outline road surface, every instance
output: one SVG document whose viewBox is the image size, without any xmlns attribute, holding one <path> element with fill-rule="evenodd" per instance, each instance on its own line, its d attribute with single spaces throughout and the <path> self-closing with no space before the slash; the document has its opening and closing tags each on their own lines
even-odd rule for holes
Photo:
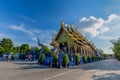
<svg viewBox="0 0 120 80">
<path fill-rule="evenodd" d="M 33 62 L 29 62 L 13 61 L 10 62 L 0 61 L 0 80 L 120 80 L 120 62 L 112 59 L 110 60 L 106 60 L 93 63 L 87 64 L 83 64 L 78 66 L 61 69 L 53 68 L 46 67 L 48 66 L 39 65 Z"/>
</svg>

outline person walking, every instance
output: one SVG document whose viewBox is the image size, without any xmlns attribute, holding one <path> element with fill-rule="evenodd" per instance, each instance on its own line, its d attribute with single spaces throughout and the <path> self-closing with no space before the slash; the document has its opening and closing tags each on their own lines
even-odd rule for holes
<svg viewBox="0 0 120 80">
<path fill-rule="evenodd" d="M 11 54 L 9 54 L 7 58 L 7 62 L 9 62 L 11 58 Z"/>
</svg>

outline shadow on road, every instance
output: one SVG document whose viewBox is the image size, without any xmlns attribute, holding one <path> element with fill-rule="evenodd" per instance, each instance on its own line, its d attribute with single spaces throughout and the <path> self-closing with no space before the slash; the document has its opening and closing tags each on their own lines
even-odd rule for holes
<svg viewBox="0 0 120 80">
<path fill-rule="evenodd" d="M 36 62 L 18 62 L 20 63 L 15 63 L 15 64 L 20 65 L 22 66 L 18 69 L 44 69 L 49 68 L 47 69 L 51 68 L 49 66 L 37 64 Z"/>
<path fill-rule="evenodd" d="M 25 62 L 23 63 L 16 63 L 14 64 L 23 65 L 36 65 L 38 63 L 31 63 Z"/>
<path fill-rule="evenodd" d="M 119 80 L 120 78 L 120 74 L 108 73 L 109 74 L 98 75 L 100 76 L 93 75 L 93 77 L 91 77 L 95 80 Z"/>
<path fill-rule="evenodd" d="M 19 68 L 20 69 L 49 69 L 50 67 L 42 65 L 38 66 L 27 66 Z"/>
<path fill-rule="evenodd" d="M 78 68 L 85 70 L 104 70 L 115 71 L 120 70 L 120 62 L 113 59 L 109 60 L 105 60 L 96 62 L 95 63 L 83 64 L 83 66 L 79 66 L 73 69 L 80 69 Z"/>
<path fill-rule="evenodd" d="M 115 71 L 120 70 L 120 62 L 119 62 L 115 60 L 111 59 L 112 60 L 107 60 L 99 61 L 94 63 L 84 64 L 80 64 L 80 65 L 67 68 L 65 69 L 77 69 L 90 70 L 100 70 L 105 71 L 103 70 Z M 45 69 L 46 68 L 51 69 L 49 66 L 43 65 L 38 64 L 34 62 L 22 62 L 18 63 L 14 63 L 22 66 L 19 68 L 24 69 Z"/>
</svg>

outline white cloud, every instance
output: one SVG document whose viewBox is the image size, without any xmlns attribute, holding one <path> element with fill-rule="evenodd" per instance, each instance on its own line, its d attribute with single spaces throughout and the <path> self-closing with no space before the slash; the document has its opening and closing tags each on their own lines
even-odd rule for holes
<svg viewBox="0 0 120 80">
<path fill-rule="evenodd" d="M 21 46 L 22 43 L 14 41 L 12 42 L 14 42 L 14 46 Z"/>
<path fill-rule="evenodd" d="M 106 20 L 106 23 L 108 23 L 115 19 L 117 19 L 119 16 L 115 14 L 110 14 L 112 15 L 108 16 L 108 20 Z"/>
<path fill-rule="evenodd" d="M 36 42 L 37 42 L 37 38 L 36 37 L 32 37 L 32 40 Z"/>
<path fill-rule="evenodd" d="M 100 33 L 95 29 L 97 28 L 91 27 L 89 28 L 84 28 L 83 30 L 82 28 L 83 32 L 87 33 L 91 33 L 89 34 L 94 37 L 98 35 Z"/>
<path fill-rule="evenodd" d="M 49 44 L 51 43 L 48 43 L 44 45 L 48 46 L 49 49 L 52 49 L 54 47 Z"/>
<path fill-rule="evenodd" d="M 93 16 L 91 16 L 88 18 L 84 17 L 80 19 L 78 27 L 79 26 L 80 27 L 80 31 L 84 33 L 84 34 L 88 34 L 93 37 L 96 37 L 108 32 L 112 30 L 110 29 L 114 29 L 117 30 L 115 29 L 120 28 L 119 25 L 120 27 L 120 23 L 117 21 L 120 21 L 120 16 L 116 14 L 111 14 L 110 17 L 109 15 L 107 20 L 106 20 L 100 17 L 101 18 L 97 18 Z"/>
<path fill-rule="evenodd" d="M 104 40 L 110 40 L 120 38 L 117 36 L 109 36 L 101 35 L 97 37 Z"/>
<path fill-rule="evenodd" d="M 84 24 L 82 26 L 86 28 L 81 28 L 83 29 L 81 30 L 85 33 L 89 33 L 92 37 L 96 37 L 96 36 L 105 32 L 109 31 L 109 28 L 104 26 L 104 20 L 102 18 L 98 18 L 98 19 L 93 16 L 91 16 L 87 19 L 88 18 L 83 18 L 81 22 L 80 21 L 80 25 L 84 20 Z M 86 26 L 87 26 L 88 27 L 86 27 Z"/>
<path fill-rule="evenodd" d="M 95 20 L 97 19 L 93 16 L 88 17 L 91 19 L 89 20 Z"/>
<path fill-rule="evenodd" d="M 34 29 L 33 32 L 35 33 L 39 33 L 41 32 L 37 29 Z"/>
<path fill-rule="evenodd" d="M 91 20 L 95 20 L 97 19 L 93 16 L 91 16 L 87 19 L 86 17 L 81 18 L 80 21 L 80 22 L 91 21 Z"/>
<path fill-rule="evenodd" d="M 104 50 L 106 54 L 107 53 L 113 53 L 111 49 L 109 48 L 112 47 L 112 43 L 111 45 L 110 40 L 115 39 L 116 39 L 120 38 L 120 15 L 114 14 L 112 14 L 108 16 L 107 19 L 101 18 L 103 17 L 98 18 L 93 16 L 91 16 L 88 18 L 84 17 L 80 19 L 79 23 L 78 27 L 79 25 L 80 32 L 84 33 L 86 35 L 91 36 L 88 38 L 94 39 L 95 45 L 100 48 Z"/>
<path fill-rule="evenodd" d="M 30 18 L 26 16 L 20 14 L 16 14 L 25 20 L 29 21 L 33 23 L 37 22 L 37 21 Z"/>
<path fill-rule="evenodd" d="M 10 27 L 11 29 L 21 31 L 27 33 L 31 35 L 33 35 L 33 32 L 32 32 L 27 29 L 26 30 L 24 26 L 26 25 L 22 24 L 19 24 L 21 25 L 10 25 Z"/>
<path fill-rule="evenodd" d="M 107 27 L 102 27 L 101 29 L 100 27 L 100 32 L 101 34 L 109 31 L 109 28 Z"/>
<path fill-rule="evenodd" d="M 80 19 L 80 22 L 89 21 L 85 18 L 87 17 L 84 17 Z"/>
<path fill-rule="evenodd" d="M 11 38 L 9 39 L 14 38 L 14 36 L 6 34 L 4 34 L 0 33 L 0 39 L 5 38 Z"/>
<path fill-rule="evenodd" d="M 11 25 L 10 27 L 11 29 L 23 32 L 27 34 L 26 37 L 28 35 L 30 39 L 27 40 L 29 40 L 28 43 L 30 40 L 31 39 L 34 43 L 37 43 L 37 38 L 39 38 L 41 42 L 42 43 L 46 45 L 46 44 L 50 46 L 49 47 L 51 46 L 49 44 L 52 40 L 52 33 L 56 33 L 56 31 L 54 30 L 42 30 L 31 28 L 33 29 L 29 29 L 23 24 L 19 24 L 21 25 Z M 37 45 L 32 43 L 31 45 L 34 46 L 32 45 Z"/>
</svg>

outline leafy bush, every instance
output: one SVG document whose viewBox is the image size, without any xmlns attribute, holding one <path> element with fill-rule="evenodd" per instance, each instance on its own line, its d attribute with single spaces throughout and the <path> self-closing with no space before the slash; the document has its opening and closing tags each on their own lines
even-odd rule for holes
<svg viewBox="0 0 120 80">
<path fill-rule="evenodd" d="M 80 56 L 77 54 L 75 54 L 75 62 L 77 66 L 80 62 Z"/>
<path fill-rule="evenodd" d="M 69 62 L 69 58 L 67 54 L 66 53 L 63 57 L 63 65 L 65 65 L 66 66 Z"/>
<path fill-rule="evenodd" d="M 45 54 L 42 54 L 39 61 L 42 65 L 43 64 L 45 56 Z"/>
<path fill-rule="evenodd" d="M 0 46 L 0 56 L 2 56 L 4 54 L 5 50 L 4 48 Z"/>
<path fill-rule="evenodd" d="M 86 63 L 86 56 L 83 56 L 83 63 Z"/>
<path fill-rule="evenodd" d="M 54 54 L 52 58 L 52 64 L 57 64 L 58 59 L 58 55 L 56 54 Z"/>
<path fill-rule="evenodd" d="M 115 55 L 117 59 L 118 60 L 120 61 L 120 54 L 117 54 Z"/>
<path fill-rule="evenodd" d="M 91 61 L 91 57 L 89 56 L 88 55 L 87 59 L 90 64 Z"/>
</svg>

